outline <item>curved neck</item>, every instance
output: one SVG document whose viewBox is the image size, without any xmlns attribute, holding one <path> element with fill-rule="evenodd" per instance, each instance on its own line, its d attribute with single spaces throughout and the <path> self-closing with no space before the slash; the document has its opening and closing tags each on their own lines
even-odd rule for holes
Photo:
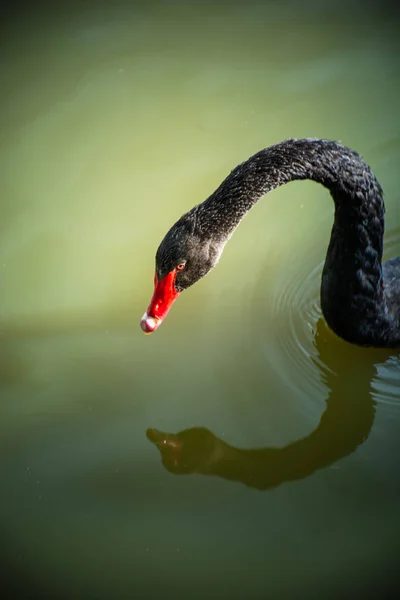
<svg viewBox="0 0 400 600">
<path fill-rule="evenodd" d="M 220 240 L 222 244 L 228 240 L 243 217 L 261 197 L 269 191 L 291 181 L 308 179 L 316 181 L 329 189 L 335 203 L 335 218 L 322 279 L 321 296 L 322 309 L 327 322 L 338 335 L 355 343 L 375 344 L 370 338 L 369 328 L 376 331 L 385 326 L 386 308 L 382 279 L 382 259 L 384 224 L 384 206 L 382 189 L 369 167 L 357 153 L 333 141 L 308 139 L 298 140 L 291 139 L 262 150 L 235 168 L 214 193 L 196 209 L 196 220 L 203 233 Z M 360 334 L 364 326 L 365 334 Z"/>
<path fill-rule="evenodd" d="M 343 206 L 347 213 L 346 217 L 358 222 L 362 211 L 362 217 L 378 217 L 380 221 L 378 229 L 372 226 L 371 234 L 381 258 L 382 252 L 383 217 L 384 211 L 383 196 L 381 188 L 369 167 L 358 154 L 334 141 L 314 139 L 289 139 L 260 151 L 235 168 L 208 199 L 198 206 L 197 218 L 202 222 L 202 216 L 207 214 L 203 228 L 213 233 L 222 235 L 228 239 L 244 216 L 261 197 L 273 189 L 292 181 L 309 179 L 318 182 L 330 190 L 336 206 Z"/>
</svg>

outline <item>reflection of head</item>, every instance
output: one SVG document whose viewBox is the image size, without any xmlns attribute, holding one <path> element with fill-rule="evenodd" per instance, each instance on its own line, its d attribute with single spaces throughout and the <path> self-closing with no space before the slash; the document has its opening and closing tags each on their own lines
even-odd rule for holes
<svg viewBox="0 0 400 600">
<path fill-rule="evenodd" d="M 222 442 L 208 430 L 202 427 L 195 427 L 190 429 L 184 430 L 176 434 L 171 434 L 154 429 L 148 429 L 146 433 L 147 438 L 157 446 L 160 452 L 163 465 L 169 471 L 176 474 L 186 474 L 196 472 L 202 472 L 206 465 L 208 465 L 213 455 L 213 451 L 218 441 Z"/>
</svg>

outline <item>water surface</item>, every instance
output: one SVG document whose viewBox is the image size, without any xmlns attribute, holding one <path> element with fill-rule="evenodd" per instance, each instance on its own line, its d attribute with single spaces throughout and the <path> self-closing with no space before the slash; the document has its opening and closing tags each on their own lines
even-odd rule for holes
<svg viewBox="0 0 400 600">
<path fill-rule="evenodd" d="M 337 139 L 359 151 L 374 169 L 387 195 L 385 258 L 400 255 L 400 207 L 398 168 L 400 158 L 398 24 L 392 13 L 372 4 L 271 2 L 203 3 L 114 1 L 70 3 L 53 10 L 23 10 L 3 24 L 1 70 L 0 374 L 0 435 L 2 486 L 0 524 L 5 565 L 41 596 L 77 598 L 220 598 L 288 598 L 356 595 L 391 582 L 399 549 L 400 353 L 355 348 L 336 338 L 324 324 L 319 307 L 319 282 L 333 218 L 333 204 L 326 190 L 312 183 L 293 183 L 272 193 L 254 208 L 230 241 L 216 271 L 181 296 L 157 334 L 145 338 L 138 323 L 151 295 L 155 251 L 163 234 L 183 212 L 209 195 L 236 164 L 263 147 L 287 137 L 313 136 Z"/>
</svg>

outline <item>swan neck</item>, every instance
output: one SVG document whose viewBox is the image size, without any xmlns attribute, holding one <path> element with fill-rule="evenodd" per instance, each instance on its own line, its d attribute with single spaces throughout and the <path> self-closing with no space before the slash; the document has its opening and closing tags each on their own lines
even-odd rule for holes
<svg viewBox="0 0 400 600">
<path fill-rule="evenodd" d="M 218 240 L 221 244 L 229 238 L 245 215 L 263 195 L 271 190 L 291 181 L 310 179 L 328 188 L 335 203 L 335 218 L 322 279 L 321 298 L 322 309 L 327 322 L 338 335 L 353 342 L 374 345 L 370 332 L 382 330 L 387 324 L 387 313 L 382 274 L 382 261 L 384 222 L 384 205 L 382 189 L 369 167 L 357 153 L 334 141 L 309 139 L 297 140 L 291 139 L 262 150 L 235 168 L 208 199 L 196 208 L 198 224 L 205 234 Z"/>
<path fill-rule="evenodd" d="M 197 207 L 197 217 L 204 231 L 228 239 L 246 214 L 262 196 L 274 189 L 292 181 L 309 179 L 321 184 L 330 190 L 336 205 L 345 203 L 348 207 L 353 206 L 358 210 L 372 202 L 372 209 L 383 214 L 382 190 L 369 167 L 357 153 L 334 141 L 314 139 L 289 139 L 260 151 L 236 167 L 209 198 Z"/>
</svg>

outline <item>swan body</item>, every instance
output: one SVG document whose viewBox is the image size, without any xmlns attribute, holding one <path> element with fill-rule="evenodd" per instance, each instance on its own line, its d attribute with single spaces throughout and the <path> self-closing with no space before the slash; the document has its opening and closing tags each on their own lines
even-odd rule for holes
<svg viewBox="0 0 400 600">
<path fill-rule="evenodd" d="M 207 274 L 218 262 L 225 245 L 244 216 L 261 197 L 275 188 L 294 180 L 313 180 L 328 188 L 335 203 L 334 221 L 321 281 L 321 308 L 329 327 L 339 336 L 352 343 L 366 346 L 385 347 L 400 347 L 400 257 L 391 260 L 382 265 L 385 208 L 382 189 L 370 168 L 357 153 L 335 141 L 316 139 L 289 139 L 260 151 L 234 169 L 211 196 L 181 217 L 167 233 L 157 250 L 153 297 L 141 321 L 141 327 L 147 334 L 155 331 L 180 293 Z"/>
</svg>

